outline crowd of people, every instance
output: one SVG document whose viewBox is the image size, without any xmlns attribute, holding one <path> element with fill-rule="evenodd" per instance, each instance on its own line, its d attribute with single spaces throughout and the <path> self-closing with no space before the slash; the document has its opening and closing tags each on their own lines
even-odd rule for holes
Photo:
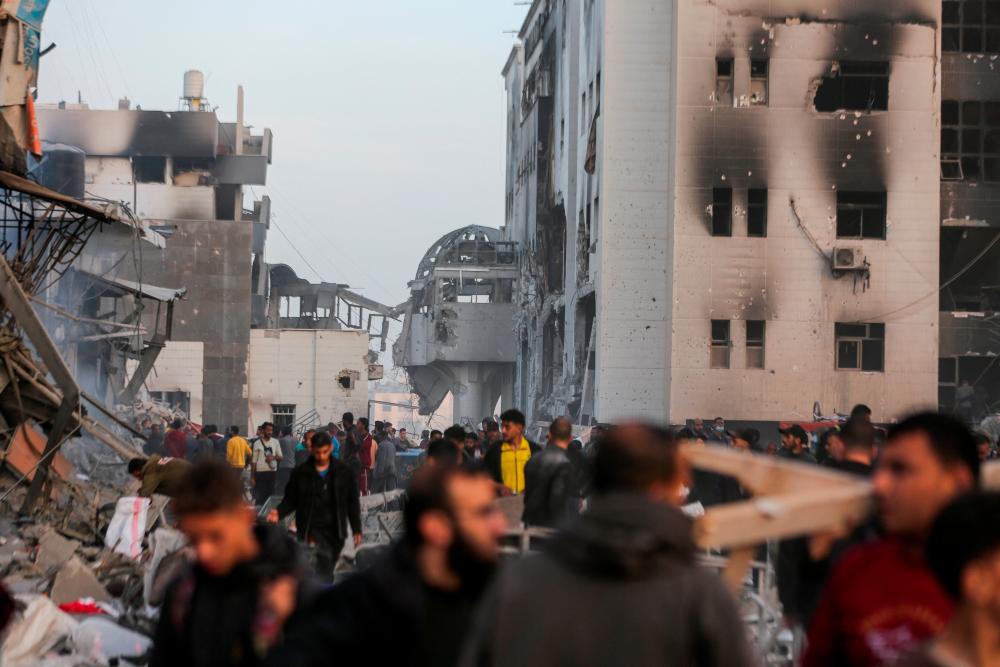
<svg viewBox="0 0 1000 667">
<path fill-rule="evenodd" d="M 181 463 L 166 484 L 178 525 L 191 541 L 195 562 L 170 588 L 160 618 L 151 665 L 324 665 L 358 660 L 374 664 L 445 665 L 758 665 L 734 597 L 715 573 L 701 564 L 685 505 L 734 502 L 751 497 L 737 480 L 688 468 L 680 445 L 709 443 L 761 453 L 870 478 L 876 502 L 872 520 L 837 532 L 786 540 L 775 546 L 779 591 L 788 627 L 802 629 L 802 665 L 903 665 L 910 667 L 994 664 L 1000 657 L 1000 495 L 979 490 L 982 440 L 957 419 L 933 413 L 916 414 L 884 431 L 871 423 L 870 412 L 860 405 L 847 420 L 812 436 L 800 425 L 783 425 L 780 446 L 762 446 L 757 431 L 728 429 L 720 418 L 708 430 L 699 419 L 679 430 L 639 422 L 597 427 L 586 444 L 575 438 L 571 420 L 557 417 L 549 426 L 543 447 L 525 437 L 525 415 L 510 409 L 472 434 L 460 426 L 424 435 L 416 445 L 390 426 L 350 418 L 284 443 L 265 424 L 252 443 L 232 432 L 224 457 L 212 455 Z M 369 566 L 331 585 L 333 569 L 346 542 L 361 543 L 360 495 L 397 486 L 396 471 L 388 453 L 422 447 L 424 461 L 407 485 L 403 537 Z M 542 552 L 501 564 L 501 542 L 509 527 L 497 499 L 523 495 L 523 524 L 553 529 Z M 282 498 L 262 523 L 245 495 L 245 467 L 258 488 L 262 471 L 270 474 Z M 134 467 L 144 482 L 167 465 L 151 456 Z M 279 523 L 294 516 L 295 538 Z"/>
</svg>

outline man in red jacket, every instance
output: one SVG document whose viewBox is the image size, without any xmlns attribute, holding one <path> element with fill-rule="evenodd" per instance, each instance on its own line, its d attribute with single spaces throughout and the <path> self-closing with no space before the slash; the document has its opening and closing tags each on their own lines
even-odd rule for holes
<svg viewBox="0 0 1000 667">
<path fill-rule="evenodd" d="M 920 643 L 940 633 L 953 614 L 953 602 L 933 576 L 923 557 L 924 545 L 935 517 L 953 498 L 978 486 L 979 462 L 975 442 L 966 425 L 950 417 L 925 412 L 908 418 L 893 428 L 881 452 L 873 478 L 878 517 L 885 535 L 847 552 L 836 565 L 823 594 L 809 631 L 808 647 L 803 660 L 804 667 L 840 666 L 865 667 L 890 663 Z"/>
<path fill-rule="evenodd" d="M 171 423 L 171 429 L 164 435 L 164 446 L 168 457 L 182 459 L 186 459 L 188 436 L 184 429 L 185 425 L 185 421 L 177 419 Z"/>
</svg>

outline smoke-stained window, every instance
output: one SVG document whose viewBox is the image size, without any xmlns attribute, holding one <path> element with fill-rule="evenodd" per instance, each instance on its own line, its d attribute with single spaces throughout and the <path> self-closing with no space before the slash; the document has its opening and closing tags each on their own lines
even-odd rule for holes
<svg viewBox="0 0 1000 667">
<path fill-rule="evenodd" d="M 767 201 L 768 191 L 765 189 L 748 189 L 748 196 L 747 221 L 747 235 L 750 237 L 767 237 Z"/>
<path fill-rule="evenodd" d="M 750 95 L 749 102 L 751 106 L 768 106 L 768 98 L 769 61 L 765 59 L 752 59 L 750 63 Z"/>
<path fill-rule="evenodd" d="M 733 78 L 734 62 L 732 58 L 724 59 L 720 58 L 716 62 L 717 69 L 716 76 L 715 102 L 720 105 L 732 106 L 734 101 L 733 92 Z"/>
<path fill-rule="evenodd" d="M 886 239 L 886 219 L 887 197 L 885 192 L 839 191 L 837 195 L 837 239 Z"/>
<path fill-rule="evenodd" d="M 822 112 L 851 111 L 888 111 L 889 77 L 889 62 L 841 61 L 834 64 L 830 74 L 824 78 L 815 95 L 814 104 L 817 111 Z"/>
<path fill-rule="evenodd" d="M 996 0 L 945 0 L 942 5 L 942 50 L 948 52 L 981 53 L 1000 53 L 1000 3 Z"/>
<path fill-rule="evenodd" d="M 732 188 L 713 188 L 712 217 L 712 236 L 732 236 Z"/>
<path fill-rule="evenodd" d="M 765 366 L 765 348 L 766 322 L 762 320 L 748 320 L 746 323 L 746 367 L 750 369 L 763 369 Z"/>
<path fill-rule="evenodd" d="M 945 100 L 942 105 L 941 158 L 942 179 L 955 180 L 1000 182 L 1000 101 L 967 101 Z"/>
</svg>

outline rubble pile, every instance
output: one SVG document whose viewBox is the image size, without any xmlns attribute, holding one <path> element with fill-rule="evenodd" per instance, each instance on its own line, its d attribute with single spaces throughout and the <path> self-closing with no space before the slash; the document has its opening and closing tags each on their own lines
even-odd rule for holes
<svg viewBox="0 0 1000 667">
<path fill-rule="evenodd" d="M 151 499 L 120 495 L 121 491 L 90 480 L 58 481 L 51 496 L 31 518 L 15 512 L 27 490 L 8 472 L 0 483 L 0 578 L 16 603 L 16 612 L 3 642 L 0 663 L 6 667 L 38 664 L 67 665 L 145 665 L 157 616 L 155 606 L 161 603 L 165 585 L 187 561 L 184 537 L 166 524 L 163 513 L 167 498 L 158 495 Z"/>
</svg>

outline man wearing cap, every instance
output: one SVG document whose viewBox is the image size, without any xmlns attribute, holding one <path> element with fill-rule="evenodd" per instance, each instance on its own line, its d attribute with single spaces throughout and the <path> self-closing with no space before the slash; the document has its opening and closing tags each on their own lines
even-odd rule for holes
<svg viewBox="0 0 1000 667">
<path fill-rule="evenodd" d="M 804 428 L 796 423 L 790 425 L 782 425 L 783 427 L 779 429 L 782 437 L 782 447 L 778 454 L 779 458 L 783 458 L 788 459 L 811 463 L 818 463 L 809 448 L 809 437 Z"/>
</svg>

